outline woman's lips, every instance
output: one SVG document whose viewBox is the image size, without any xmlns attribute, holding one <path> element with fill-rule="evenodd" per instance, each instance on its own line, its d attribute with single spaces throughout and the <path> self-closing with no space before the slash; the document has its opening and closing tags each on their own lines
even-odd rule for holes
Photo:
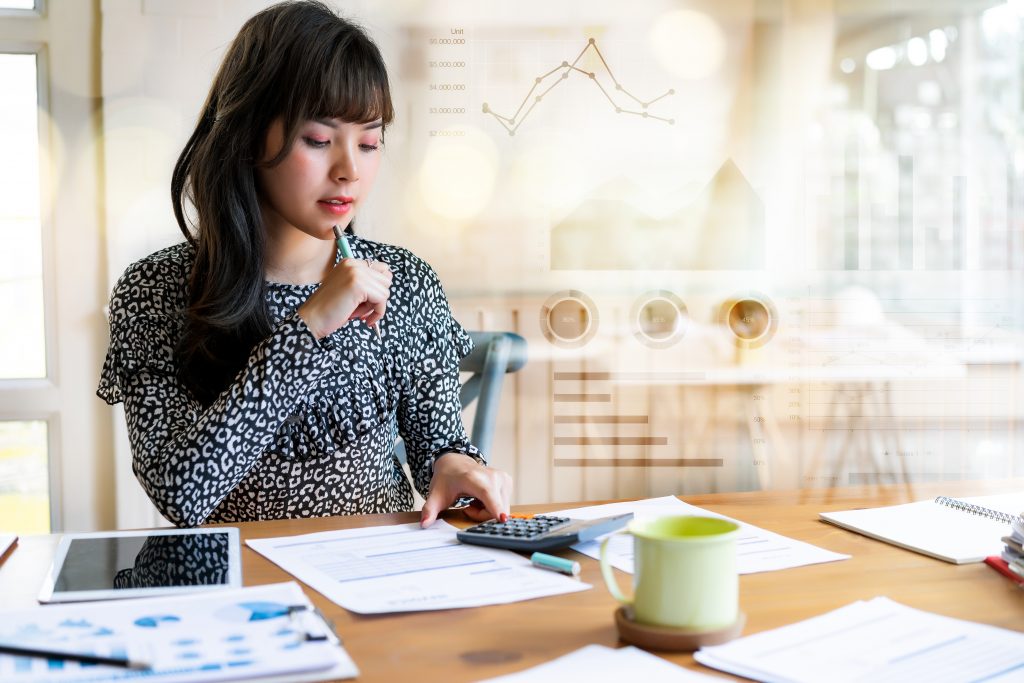
<svg viewBox="0 0 1024 683">
<path fill-rule="evenodd" d="M 350 199 L 346 201 L 340 200 L 319 200 L 318 205 L 332 215 L 343 215 L 348 213 L 352 207 L 352 200 Z"/>
</svg>

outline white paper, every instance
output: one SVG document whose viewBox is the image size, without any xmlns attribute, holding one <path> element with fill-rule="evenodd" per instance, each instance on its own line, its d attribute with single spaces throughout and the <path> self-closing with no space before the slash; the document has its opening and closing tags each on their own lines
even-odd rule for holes
<svg viewBox="0 0 1024 683">
<path fill-rule="evenodd" d="M 116 667 L 0 654 L 0 681 L 10 682 L 61 683 L 142 679 L 172 680 L 187 683 L 234 680 L 320 680 L 356 677 L 359 671 L 333 635 L 326 641 L 305 641 L 303 629 L 323 623 L 312 614 L 289 616 L 288 606 L 311 605 L 296 582 L 237 589 L 228 589 L 199 595 L 110 601 L 98 608 L 95 603 L 50 606 L 0 612 L 0 641 L 26 646 L 146 660 L 153 666 L 150 670 L 139 671 Z"/>
<path fill-rule="evenodd" d="M 528 560 L 512 552 L 458 543 L 455 527 L 439 519 L 428 529 L 421 529 L 417 523 L 324 532 L 297 536 L 246 540 L 249 546 L 338 605 L 356 613 L 369 614 L 459 608 L 506 603 L 585 590 L 592 586 L 560 574 L 532 566 Z"/>
<path fill-rule="evenodd" d="M 930 499 L 913 503 L 864 509 L 820 513 L 820 517 L 839 526 L 910 550 L 958 564 L 984 561 L 987 556 L 1000 554 L 1003 548 L 1001 537 L 1009 534 L 1012 528 L 1010 524 L 947 507 Z M 957 499 L 963 502 L 1015 515 L 1024 510 L 1024 494 L 1006 494 L 1002 495 Z"/>
<path fill-rule="evenodd" d="M 907 607 L 882 596 L 869 601 L 859 601 L 817 617 L 718 646 L 703 648 L 694 655 L 697 661 L 709 667 L 770 683 L 815 683 L 826 680 L 832 683 L 919 681 L 934 683 L 954 683 L 983 680 L 987 683 L 1005 683 L 1024 680 L 1024 634 L 994 627 L 945 617 Z"/>
<path fill-rule="evenodd" d="M 563 510 L 548 514 L 566 516 L 576 519 L 592 519 L 633 512 L 635 519 L 649 519 L 673 515 L 693 515 L 708 516 L 732 521 L 741 527 L 737 540 L 737 565 L 739 574 L 747 574 L 785 569 L 800 566 L 849 559 L 850 556 L 829 551 L 686 503 L 673 496 Z M 633 541 L 630 535 L 613 533 L 608 548 L 610 565 L 628 573 L 634 572 Z M 601 542 L 607 535 L 593 541 L 572 545 L 573 549 L 595 559 L 599 558 Z"/>
<path fill-rule="evenodd" d="M 632 646 L 616 649 L 592 644 L 553 660 L 526 670 L 486 680 L 480 683 L 565 683 L 571 681 L 586 681 L 590 683 L 620 683 L 627 680 L 649 683 L 709 683 L 721 679 L 685 669 L 663 659 Z"/>
</svg>

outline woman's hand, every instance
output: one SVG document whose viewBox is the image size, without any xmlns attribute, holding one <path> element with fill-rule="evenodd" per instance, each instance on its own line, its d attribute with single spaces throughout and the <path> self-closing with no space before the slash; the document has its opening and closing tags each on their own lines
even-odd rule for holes
<svg viewBox="0 0 1024 683">
<path fill-rule="evenodd" d="M 346 258 L 340 261 L 324 280 L 320 287 L 298 308 L 298 313 L 317 339 L 322 339 L 353 319 L 360 319 L 373 328 L 384 315 L 393 277 L 390 268 L 383 263 L 366 259 Z"/>
<path fill-rule="evenodd" d="M 469 456 L 458 453 L 446 453 L 435 460 L 429 493 L 421 512 L 421 528 L 429 527 L 436 519 L 438 515 L 460 497 L 469 496 L 476 498 L 472 505 L 463 510 L 467 517 L 480 523 L 490 519 L 506 520 L 509 514 L 512 480 L 507 473 L 483 465 Z"/>
</svg>

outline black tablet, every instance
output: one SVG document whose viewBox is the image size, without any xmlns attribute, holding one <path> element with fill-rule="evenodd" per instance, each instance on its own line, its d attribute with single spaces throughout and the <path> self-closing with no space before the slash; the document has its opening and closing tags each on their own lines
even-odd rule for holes
<svg viewBox="0 0 1024 683">
<path fill-rule="evenodd" d="M 242 587 L 239 536 L 236 527 L 218 528 L 129 531 L 65 534 L 59 542 L 53 564 L 40 592 L 39 601 L 44 603 L 129 598 Z"/>
</svg>

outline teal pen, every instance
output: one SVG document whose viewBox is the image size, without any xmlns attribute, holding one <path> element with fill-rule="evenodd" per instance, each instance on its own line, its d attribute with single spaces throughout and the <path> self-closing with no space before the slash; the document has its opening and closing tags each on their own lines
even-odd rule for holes
<svg viewBox="0 0 1024 683">
<path fill-rule="evenodd" d="M 579 562 L 578 562 L 539 552 L 534 552 L 531 556 L 531 562 L 534 566 L 555 571 L 573 576 L 578 576 L 582 570 Z"/>
<path fill-rule="evenodd" d="M 338 225 L 334 225 L 333 230 L 336 240 L 336 245 L 343 258 L 355 258 L 345 235 Z M 381 338 L 381 332 L 379 322 L 374 328 L 379 339 Z"/>
<path fill-rule="evenodd" d="M 333 226 L 333 230 L 336 240 L 336 246 L 341 253 L 343 258 L 352 258 L 354 257 L 349 244 L 345 235 L 338 225 Z"/>
</svg>

